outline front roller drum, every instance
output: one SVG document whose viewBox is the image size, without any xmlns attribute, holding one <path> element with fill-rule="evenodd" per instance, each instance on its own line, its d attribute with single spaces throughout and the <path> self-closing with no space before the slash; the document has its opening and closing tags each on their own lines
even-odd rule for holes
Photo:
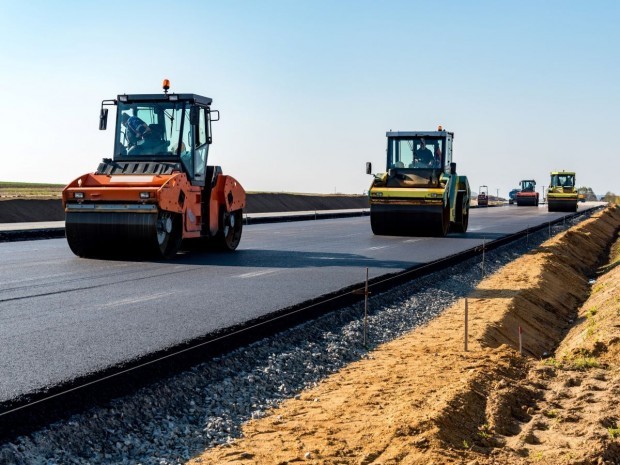
<svg viewBox="0 0 620 465">
<path fill-rule="evenodd" d="M 376 204 L 370 206 L 370 215 L 371 227 L 374 234 L 379 235 L 412 236 L 434 236 L 442 237 L 447 234 L 450 223 L 450 217 L 449 208 L 441 205 L 400 205 Z"/>
<path fill-rule="evenodd" d="M 530 197 L 525 197 L 517 198 L 516 202 L 518 207 L 519 206 L 538 206 L 538 202 L 535 196 L 528 196 Z"/>
<path fill-rule="evenodd" d="M 112 258 L 120 258 L 139 255 L 160 258 L 171 258 L 178 252 L 182 239 L 182 220 L 180 215 L 170 212 L 162 211 L 156 214 L 150 213 L 126 212 L 67 212 L 65 229 L 68 243 L 73 253 L 81 257 Z"/>
<path fill-rule="evenodd" d="M 548 212 L 576 212 L 578 208 L 578 200 L 559 200 L 547 197 L 548 207 Z"/>
</svg>

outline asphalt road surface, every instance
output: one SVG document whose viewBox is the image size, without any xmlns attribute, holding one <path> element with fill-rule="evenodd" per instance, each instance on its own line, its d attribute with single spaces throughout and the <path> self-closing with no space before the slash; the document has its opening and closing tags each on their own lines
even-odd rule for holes
<svg viewBox="0 0 620 465">
<path fill-rule="evenodd" d="M 74 257 L 64 239 L 0 243 L 0 403 L 130 360 L 293 305 L 363 281 L 368 266 L 370 278 L 402 270 L 477 246 L 487 241 L 559 218 L 563 213 L 548 213 L 546 207 L 504 207 L 472 210 L 468 233 L 439 238 L 373 236 L 367 217 L 254 225 L 245 226 L 239 249 L 234 253 L 189 253 L 170 261 L 153 262 L 91 260 Z M 580 204 L 580 210 L 596 204 Z"/>
</svg>

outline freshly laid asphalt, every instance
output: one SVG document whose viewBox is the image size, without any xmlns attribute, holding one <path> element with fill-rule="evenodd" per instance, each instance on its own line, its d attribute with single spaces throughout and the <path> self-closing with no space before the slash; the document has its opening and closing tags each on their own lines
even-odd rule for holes
<svg viewBox="0 0 620 465">
<path fill-rule="evenodd" d="M 338 290 L 363 281 L 368 267 L 370 278 L 392 273 L 478 246 L 488 241 L 560 218 L 565 214 L 548 212 L 546 207 L 511 207 L 471 209 L 470 226 L 467 234 L 452 234 L 445 238 L 373 236 L 367 216 L 347 218 L 245 225 L 240 247 L 235 253 L 185 253 L 170 261 L 113 261 L 82 259 L 71 254 L 65 239 L 56 239 L 0 243 L 0 361 L 0 403 L 34 393 L 146 355 Z M 601 204 L 580 204 L 580 210 L 596 207 Z"/>
</svg>

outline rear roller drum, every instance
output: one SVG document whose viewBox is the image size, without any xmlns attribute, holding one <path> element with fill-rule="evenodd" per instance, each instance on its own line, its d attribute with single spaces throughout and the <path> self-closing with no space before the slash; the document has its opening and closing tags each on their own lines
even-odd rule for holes
<svg viewBox="0 0 620 465">
<path fill-rule="evenodd" d="M 220 231 L 216 239 L 216 245 L 218 249 L 226 251 L 234 251 L 239 245 L 242 233 L 243 223 L 243 217 L 242 210 L 240 209 L 232 212 L 222 212 L 221 217 L 221 224 Z"/>
</svg>

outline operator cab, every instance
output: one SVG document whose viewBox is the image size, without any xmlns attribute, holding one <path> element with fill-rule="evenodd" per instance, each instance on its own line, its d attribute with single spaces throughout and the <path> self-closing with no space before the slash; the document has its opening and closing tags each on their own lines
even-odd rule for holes
<svg viewBox="0 0 620 465">
<path fill-rule="evenodd" d="M 387 160 L 386 167 L 389 174 L 388 181 L 388 186 L 392 184 L 413 187 L 439 186 L 442 173 L 449 174 L 452 157 L 452 146 L 453 134 L 440 129 L 439 131 L 425 132 L 387 132 Z"/>
<path fill-rule="evenodd" d="M 549 187 L 550 189 L 559 187 L 564 188 L 573 188 L 575 185 L 575 173 L 560 172 L 558 173 L 552 173 Z"/>
<path fill-rule="evenodd" d="M 536 181 L 532 180 L 524 180 L 522 181 L 521 182 L 521 192 L 535 192 Z"/>
<path fill-rule="evenodd" d="M 194 94 L 168 94 L 165 81 L 164 86 L 165 94 L 119 95 L 116 100 L 103 100 L 100 118 L 100 129 L 106 130 L 108 109 L 104 106 L 113 105 L 117 107 L 113 161 L 124 166 L 130 164 L 148 170 L 153 168 L 147 162 L 161 162 L 156 165 L 171 170 L 182 168 L 187 174 L 192 184 L 204 186 L 207 168 L 208 150 L 212 141 L 211 132 L 211 122 L 219 120 L 219 111 L 210 109 L 212 99 Z"/>
</svg>

